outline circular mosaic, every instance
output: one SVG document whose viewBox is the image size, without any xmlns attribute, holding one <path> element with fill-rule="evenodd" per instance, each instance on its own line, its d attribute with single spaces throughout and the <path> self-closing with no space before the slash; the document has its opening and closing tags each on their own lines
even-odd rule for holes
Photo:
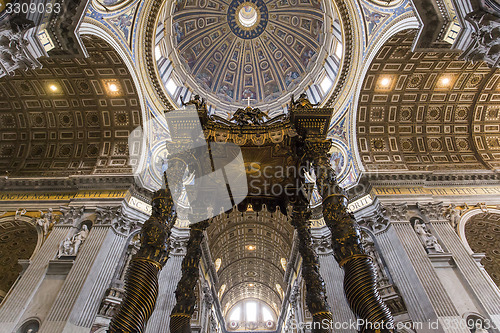
<svg viewBox="0 0 500 333">
<path fill-rule="evenodd" d="M 188 88 L 192 93 L 200 95 L 219 112 L 233 112 L 249 103 L 253 107 L 260 107 L 263 111 L 280 109 L 289 102 L 291 94 L 300 95 L 324 70 L 323 66 L 330 50 L 334 49 L 333 38 L 326 34 L 327 25 L 339 17 L 338 13 L 332 12 L 330 6 L 323 6 L 319 0 L 297 0 L 292 4 L 291 0 L 233 0 L 229 2 L 222 0 L 181 0 L 173 3 L 172 25 L 173 35 L 165 36 L 172 47 L 171 57 L 178 82 Z"/>
<path fill-rule="evenodd" d="M 268 20 L 268 12 L 266 4 L 261 0 L 254 0 L 250 1 L 244 0 L 233 0 L 229 6 L 227 14 L 227 22 L 232 32 L 237 36 L 243 39 L 252 39 L 261 35 L 266 27 Z"/>
</svg>

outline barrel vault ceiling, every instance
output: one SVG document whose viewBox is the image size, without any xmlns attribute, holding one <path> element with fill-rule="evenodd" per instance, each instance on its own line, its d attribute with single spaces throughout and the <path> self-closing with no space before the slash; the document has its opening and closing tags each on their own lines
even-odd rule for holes
<svg viewBox="0 0 500 333">
<path fill-rule="evenodd" d="M 410 51 L 417 31 L 403 31 L 389 39 L 379 51 L 370 65 L 361 90 L 356 119 L 357 143 L 361 160 L 366 169 L 372 171 L 499 170 L 500 168 L 500 70 L 491 69 L 481 62 L 475 63 L 460 61 L 458 53 L 423 53 Z"/>
<path fill-rule="evenodd" d="M 264 210 L 257 212 L 252 211 L 240 212 L 235 210 L 228 214 L 224 214 L 217 216 L 207 230 L 208 239 L 211 255 L 214 260 L 221 259 L 221 265 L 217 272 L 219 281 L 218 291 L 225 284 L 224 291 L 220 297 L 222 308 L 225 315 L 239 301 L 249 298 L 255 298 L 264 301 L 278 314 L 282 303 L 282 296 L 276 285 L 287 291 L 283 279 L 285 271 L 281 263 L 281 258 L 288 260 L 291 252 L 291 246 L 293 242 L 293 228 L 282 213 L 277 212 L 271 213 Z"/>
<path fill-rule="evenodd" d="M 117 52 L 108 44 L 97 37 L 84 37 L 84 44 L 89 54 L 89 58 L 52 59 L 48 58 L 41 60 L 43 68 L 25 71 L 17 70 L 14 76 L 0 78 L 0 169 L 4 176 L 59 176 L 112 173 L 117 174 L 131 173 L 128 164 L 128 137 L 130 132 L 141 123 L 141 113 L 138 95 L 129 72 Z"/>
</svg>

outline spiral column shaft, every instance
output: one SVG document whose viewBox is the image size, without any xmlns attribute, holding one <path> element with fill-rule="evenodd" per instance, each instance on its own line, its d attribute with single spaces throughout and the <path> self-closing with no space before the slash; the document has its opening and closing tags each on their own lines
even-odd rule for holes
<svg viewBox="0 0 500 333">
<path fill-rule="evenodd" d="M 117 312 L 110 322 L 108 333 L 139 333 L 143 332 L 146 324 L 154 309 L 158 293 L 158 274 L 167 261 L 169 252 L 168 244 L 171 231 L 176 218 L 172 197 L 167 184 L 166 189 L 160 189 L 154 193 L 152 203 L 152 213 L 149 219 L 145 222 L 141 231 L 141 247 L 132 260 L 128 268 L 125 280 L 125 292 L 123 300 Z"/>
<path fill-rule="evenodd" d="M 187 244 L 187 251 L 182 263 L 182 275 L 175 292 L 176 300 L 176 304 L 173 309 L 170 316 L 170 333 L 191 333 L 191 328 L 190 323 L 191 317 L 195 309 L 196 300 L 195 289 L 199 276 L 199 264 L 202 253 L 201 246 L 204 236 L 204 231 L 209 225 L 208 219 L 191 225 L 190 232 L 190 237 Z"/>
<path fill-rule="evenodd" d="M 353 312 L 365 322 L 359 329 L 364 332 L 390 332 L 394 329 L 393 318 L 388 308 L 380 297 L 376 284 L 376 275 L 371 258 L 366 253 L 362 245 L 357 223 L 353 215 L 347 211 L 347 198 L 344 191 L 339 185 L 330 164 L 330 156 L 328 152 L 331 146 L 331 140 L 323 140 L 314 142 L 306 142 L 307 157 L 312 161 L 316 177 L 316 185 L 323 198 L 323 217 L 327 226 L 331 232 L 332 244 L 335 253 L 335 257 L 340 266 L 344 268 L 344 291 L 349 304 Z"/>
<path fill-rule="evenodd" d="M 306 287 L 306 303 L 310 312 L 313 317 L 313 321 L 312 332 L 317 333 L 331 332 L 329 327 L 333 319 L 327 300 L 325 283 L 319 271 L 319 259 L 312 245 L 312 238 L 310 230 L 310 224 L 309 220 L 310 214 L 307 209 L 307 205 L 298 204 L 293 207 L 291 218 L 291 223 L 297 232 L 299 243 L 299 252 L 302 257 L 302 274 Z"/>
</svg>

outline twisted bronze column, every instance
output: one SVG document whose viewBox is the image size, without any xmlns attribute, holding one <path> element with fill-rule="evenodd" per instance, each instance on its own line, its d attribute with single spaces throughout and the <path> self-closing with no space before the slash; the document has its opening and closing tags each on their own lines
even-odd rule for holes
<svg viewBox="0 0 500 333">
<path fill-rule="evenodd" d="M 138 252 L 132 259 L 127 271 L 125 282 L 125 291 L 124 298 L 117 312 L 110 322 L 108 333 L 136 333 L 143 332 L 146 323 L 154 309 L 158 293 L 158 274 L 167 261 L 169 252 L 168 243 L 169 237 L 176 218 L 172 196 L 167 184 L 166 189 L 160 189 L 154 193 L 152 203 L 152 213 L 150 217 L 144 224 L 141 231 L 141 246 Z"/>
<path fill-rule="evenodd" d="M 313 326 L 312 332 L 316 333 L 331 332 L 330 328 L 333 318 L 327 300 L 325 284 L 323 279 L 319 271 L 319 259 L 312 245 L 312 238 L 310 230 L 310 213 L 307 207 L 307 203 L 301 200 L 301 202 L 294 205 L 291 214 L 291 223 L 297 232 L 299 243 L 299 252 L 302 258 L 302 274 L 306 287 L 306 303 L 310 312 L 313 317 Z"/>
<path fill-rule="evenodd" d="M 361 242 L 358 225 L 353 215 L 347 211 L 347 198 L 345 193 L 338 183 L 330 164 L 328 151 L 331 145 L 329 140 L 313 142 L 306 142 L 306 147 L 313 164 L 316 176 L 316 185 L 323 198 L 323 218 L 332 235 L 332 246 L 335 252 L 335 257 L 340 266 L 344 268 L 344 291 L 349 304 L 354 313 L 365 322 L 359 329 L 364 332 L 390 332 L 393 328 L 393 318 L 388 308 L 382 300 L 376 286 L 376 275 L 371 258 L 366 254 Z"/>
<path fill-rule="evenodd" d="M 187 244 L 187 251 L 182 263 L 182 275 L 175 292 L 176 300 L 176 304 L 171 313 L 170 318 L 170 333 L 191 333 L 191 328 L 190 323 L 191 317 L 194 311 L 196 302 L 195 287 L 199 277 L 199 263 L 202 255 L 201 244 L 204 237 L 204 230 L 209 226 L 209 221 L 205 220 L 191 225 L 190 230 L 190 237 Z"/>
</svg>

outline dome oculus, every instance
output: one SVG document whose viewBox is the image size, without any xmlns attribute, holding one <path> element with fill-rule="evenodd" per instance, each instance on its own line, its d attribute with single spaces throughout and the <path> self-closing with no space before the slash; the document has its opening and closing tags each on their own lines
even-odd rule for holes
<svg viewBox="0 0 500 333">
<path fill-rule="evenodd" d="M 238 15 L 238 21 L 243 28 L 248 28 L 252 29 L 258 21 L 259 17 L 258 12 L 258 10 L 254 4 L 246 2 L 240 5 L 237 11 Z"/>
<path fill-rule="evenodd" d="M 268 19 L 268 10 L 266 4 L 261 0 L 253 0 L 249 1 L 241 0 L 233 0 L 228 8 L 227 15 L 227 20 L 230 30 L 238 37 L 245 39 L 253 39 L 261 35 L 264 31 L 267 25 Z"/>
</svg>

